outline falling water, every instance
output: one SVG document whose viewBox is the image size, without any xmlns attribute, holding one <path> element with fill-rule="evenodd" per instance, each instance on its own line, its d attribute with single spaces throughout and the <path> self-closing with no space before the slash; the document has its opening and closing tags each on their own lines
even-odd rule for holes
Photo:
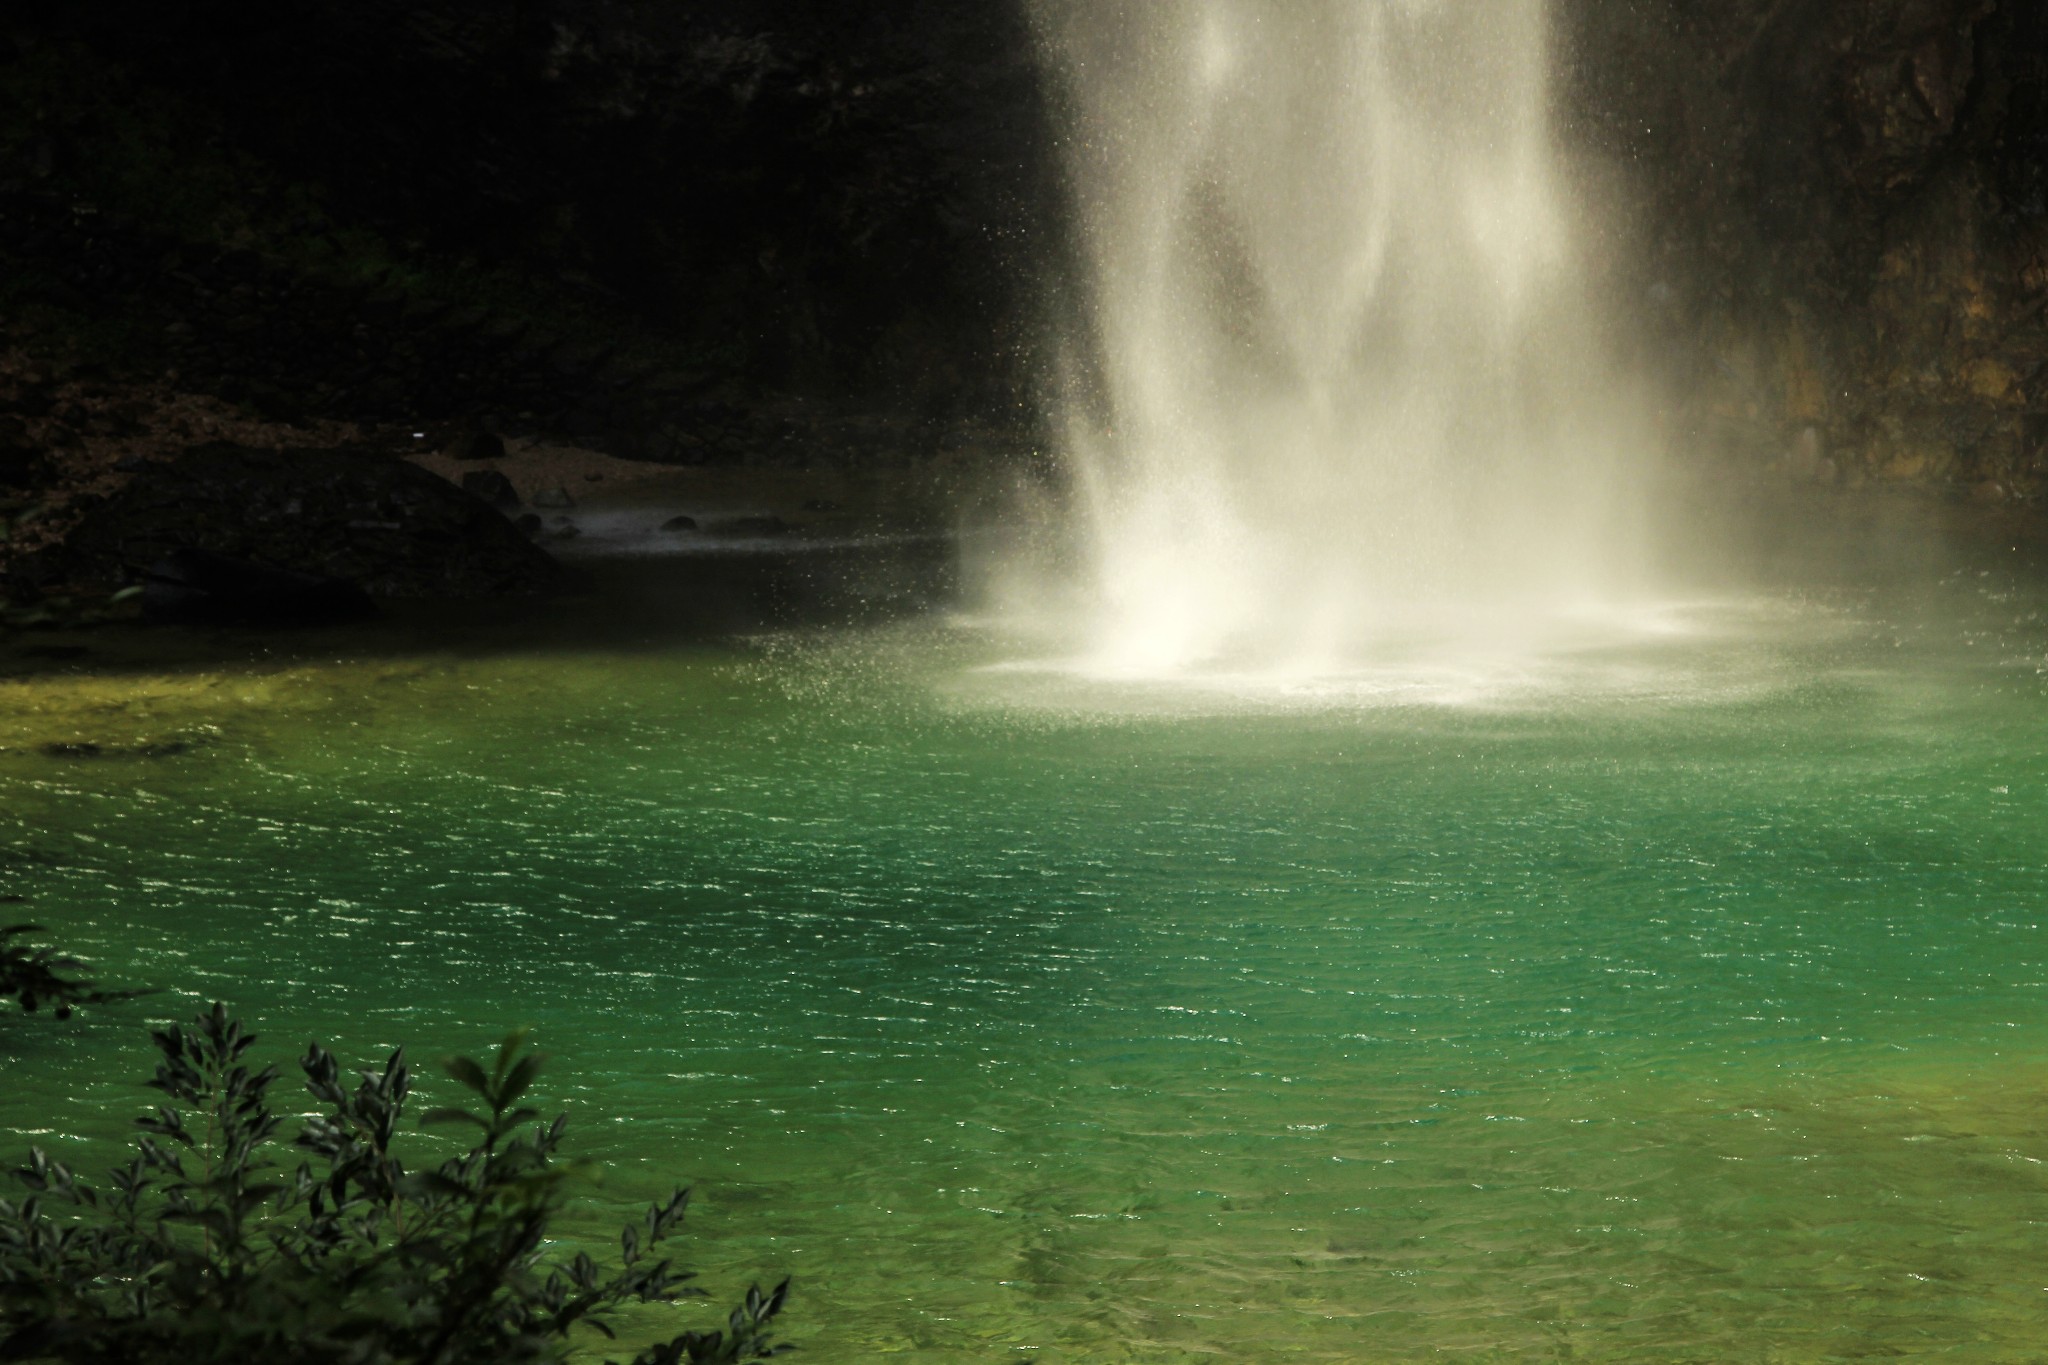
<svg viewBox="0 0 2048 1365">
<path fill-rule="evenodd" d="M 1091 669 L 1146 678 L 1207 669 L 1340 670 L 1416 638 L 1526 630 L 1615 595 L 1631 582 L 1633 475 L 1644 460 L 1613 366 L 1603 362 L 1580 221 L 1551 128 L 1546 4 L 1537 0 L 1036 0 L 1035 9 L 1062 109 L 1082 268 L 1058 415 L 1084 533 Z"/>
</svg>

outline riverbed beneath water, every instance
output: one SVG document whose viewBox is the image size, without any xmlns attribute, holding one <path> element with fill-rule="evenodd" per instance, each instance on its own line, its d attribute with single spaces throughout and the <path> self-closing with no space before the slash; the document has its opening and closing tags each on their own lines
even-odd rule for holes
<svg viewBox="0 0 2048 1365">
<path fill-rule="evenodd" d="M 1099 679 L 992 623 L 932 610 L 826 612 L 730 630 L 761 602 L 737 590 L 704 632 L 661 631 L 687 605 L 649 588 L 602 630 L 585 610 L 488 636 L 321 637 L 276 654 L 28 675 L 0 683 L 0 886 L 113 980 L 162 986 L 163 995 L 0 1031 L 0 1140 L 102 1164 L 150 1095 L 144 1025 L 226 998 L 287 1064 L 311 1036 L 366 1064 L 399 1043 L 430 1059 L 534 1024 L 577 1151 L 608 1163 L 578 1225 L 593 1231 L 679 1179 L 700 1191 L 684 1253 L 720 1302 L 752 1278 L 796 1277 L 787 1335 L 818 1360 L 1397 1360 L 1435 1353 L 1643 1360 L 1816 1359 L 1880 1353 L 2015 1359 L 2039 1343 L 2048 1194 L 2048 596 L 2037 576 L 1992 565 L 1949 568 L 1910 591 L 1785 586 L 1688 597 L 1544 651 L 1306 678 Z"/>
</svg>

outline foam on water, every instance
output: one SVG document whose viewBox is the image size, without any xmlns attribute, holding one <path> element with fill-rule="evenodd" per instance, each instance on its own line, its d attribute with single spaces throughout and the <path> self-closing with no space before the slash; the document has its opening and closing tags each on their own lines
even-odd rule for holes
<svg viewBox="0 0 2048 1365">
<path fill-rule="evenodd" d="M 1789 667 L 1787 661 L 1868 626 L 1854 609 L 1782 596 L 1749 595 L 1651 601 L 1630 605 L 1589 602 L 1534 617 L 1471 607 L 1381 631 L 1368 654 L 1263 658 L 1251 652 L 1211 660 L 1202 667 L 1161 673 L 1133 666 L 1130 660 L 1075 648 L 1040 621 L 1018 656 L 975 669 L 960 690 L 1002 705 L 1034 710 L 1209 714 L 1221 711 L 1365 710 L 1408 707 L 1550 711 L 1623 702 L 1711 704 L 1749 699 L 1810 675 L 1810 660 Z"/>
</svg>

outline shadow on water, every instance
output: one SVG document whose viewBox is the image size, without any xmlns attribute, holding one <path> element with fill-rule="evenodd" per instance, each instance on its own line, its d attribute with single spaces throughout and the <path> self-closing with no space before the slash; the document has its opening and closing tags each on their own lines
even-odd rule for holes
<svg viewBox="0 0 2048 1365">
<path fill-rule="evenodd" d="M 725 641 L 757 631 L 878 624 L 944 607 L 958 591 L 958 546 L 949 536 L 908 536 L 870 540 L 742 546 L 707 553 L 563 555 L 572 572 L 569 591 L 549 597 L 458 600 L 384 600 L 378 617 L 359 623 L 289 630 L 117 624 L 89 630 L 51 629 L 0 637 L 0 681 L 67 672 L 103 674 L 189 672 L 242 667 L 276 667 L 336 658 L 393 659 L 426 654 L 484 655 L 555 650 L 642 651 Z"/>
</svg>

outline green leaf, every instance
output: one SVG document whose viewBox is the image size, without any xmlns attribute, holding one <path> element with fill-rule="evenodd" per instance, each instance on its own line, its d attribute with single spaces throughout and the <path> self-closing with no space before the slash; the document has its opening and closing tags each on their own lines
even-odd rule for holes
<svg viewBox="0 0 2048 1365">
<path fill-rule="evenodd" d="M 513 1060 L 521 1051 L 530 1032 L 530 1028 L 520 1028 L 507 1035 L 499 1044 L 495 1052 L 493 1072 L 494 1078 L 502 1081 Z"/>
<path fill-rule="evenodd" d="M 538 1056 L 529 1055 L 519 1059 L 506 1077 L 499 1093 L 499 1103 L 509 1104 L 516 1100 L 528 1090 L 541 1069 L 542 1061 Z"/>
<path fill-rule="evenodd" d="M 481 1097 L 489 1099 L 491 1088 L 490 1081 L 480 1065 L 473 1059 L 461 1056 L 446 1059 L 444 1069 L 450 1077 Z"/>
</svg>

